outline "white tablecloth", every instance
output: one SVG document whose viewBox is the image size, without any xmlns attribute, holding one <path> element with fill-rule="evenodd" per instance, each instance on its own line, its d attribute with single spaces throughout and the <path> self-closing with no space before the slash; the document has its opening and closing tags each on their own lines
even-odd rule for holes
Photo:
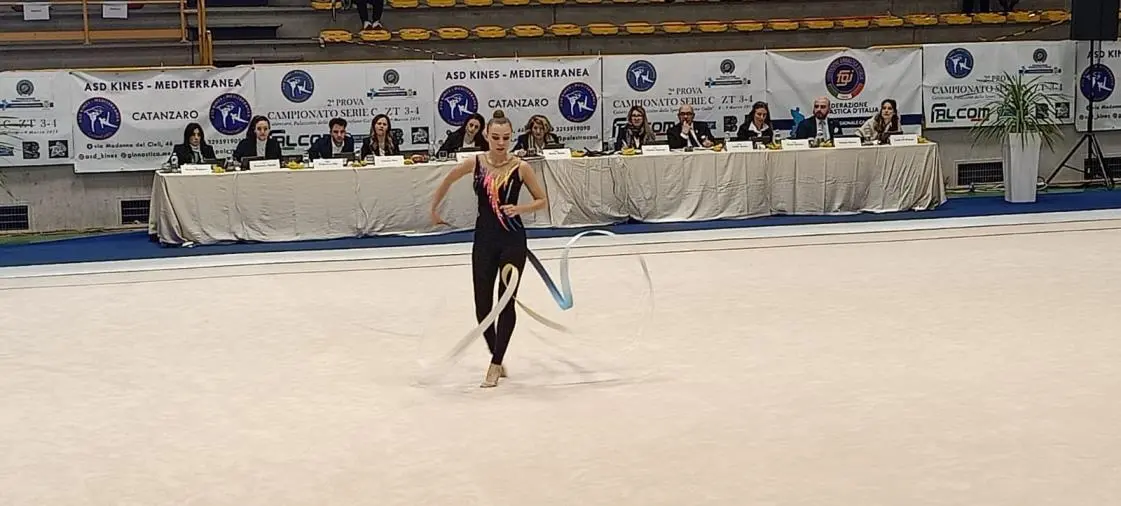
<svg viewBox="0 0 1121 506">
<path fill-rule="evenodd" d="M 528 227 L 576 227 L 611 224 L 632 218 L 648 222 L 691 221 L 752 217 L 776 214 L 839 214 L 932 209 L 945 201 L 940 158 L 935 144 L 922 145 L 736 153 L 693 152 L 651 156 L 582 158 L 533 162 L 549 199 L 548 208 L 524 219 Z M 230 241 L 288 241 L 388 234 L 429 234 L 473 228 L 477 205 L 468 176 L 452 187 L 441 214 L 453 227 L 433 228 L 428 224 L 428 210 L 433 194 L 452 164 L 422 164 L 405 167 L 248 172 L 217 174 L 155 174 L 150 229 L 163 243 L 180 244 L 189 241 L 202 244 Z M 529 191 L 522 191 L 522 202 L 530 201 Z"/>
</svg>

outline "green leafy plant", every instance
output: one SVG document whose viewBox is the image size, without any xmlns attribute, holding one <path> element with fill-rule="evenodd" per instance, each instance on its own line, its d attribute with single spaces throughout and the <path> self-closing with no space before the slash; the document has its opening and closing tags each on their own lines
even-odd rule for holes
<svg viewBox="0 0 1121 506">
<path fill-rule="evenodd" d="M 1020 73 L 1013 75 L 1006 72 L 995 82 L 997 98 L 982 106 L 986 113 L 978 123 L 973 126 L 974 145 L 983 141 L 996 141 L 1001 142 L 1011 134 L 1038 134 L 1049 149 L 1054 150 L 1056 141 L 1062 137 L 1060 126 L 1053 116 L 1057 102 L 1070 102 L 1070 98 L 1050 89 L 1053 85 L 1041 81 L 1038 76 L 1025 82 L 1024 74 Z M 1021 138 L 1021 142 L 1026 146 L 1026 138 Z"/>
</svg>

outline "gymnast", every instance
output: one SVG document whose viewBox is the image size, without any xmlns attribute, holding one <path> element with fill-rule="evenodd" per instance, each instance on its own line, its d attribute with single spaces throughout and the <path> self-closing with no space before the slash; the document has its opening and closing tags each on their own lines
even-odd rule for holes
<svg viewBox="0 0 1121 506">
<path fill-rule="evenodd" d="M 474 300 L 477 320 L 481 323 L 494 308 L 494 283 L 504 265 L 512 265 L 520 275 L 525 265 L 527 254 L 526 234 L 521 215 L 535 212 L 546 206 L 546 197 L 534 171 L 529 164 L 508 152 L 513 131 L 511 123 L 501 110 L 496 110 L 487 125 L 485 133 L 489 148 L 487 152 L 461 161 L 444 179 L 437 190 L 431 207 L 430 214 L 433 226 L 447 224 L 440 216 L 438 208 L 453 183 L 469 173 L 474 175 L 474 190 L 478 198 L 478 214 L 475 226 L 472 253 Z M 507 377 L 503 362 L 516 321 L 515 302 L 512 297 L 499 315 L 495 324 L 487 327 L 483 333 L 492 357 L 481 387 L 496 387 L 500 377 Z M 520 191 L 524 182 L 534 200 L 526 205 L 518 205 Z M 499 294 L 505 293 L 507 287 L 504 279 L 499 279 Z M 517 283 L 513 288 L 516 297 Z"/>
</svg>

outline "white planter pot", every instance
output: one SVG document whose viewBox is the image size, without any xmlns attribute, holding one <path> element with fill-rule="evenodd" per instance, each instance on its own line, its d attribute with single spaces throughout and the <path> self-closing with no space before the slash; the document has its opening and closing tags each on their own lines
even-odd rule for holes
<svg viewBox="0 0 1121 506">
<path fill-rule="evenodd" d="M 1005 201 L 1015 203 L 1027 203 L 1036 201 L 1037 180 L 1039 173 L 1039 163 L 1042 139 L 1040 135 L 1036 133 L 1026 134 L 1009 134 L 1004 142 L 1003 157 L 1003 173 L 1005 189 Z"/>
</svg>

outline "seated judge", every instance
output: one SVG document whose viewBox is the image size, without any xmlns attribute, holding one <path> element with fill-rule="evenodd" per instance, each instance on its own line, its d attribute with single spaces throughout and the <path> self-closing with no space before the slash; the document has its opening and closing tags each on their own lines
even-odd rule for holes
<svg viewBox="0 0 1121 506">
<path fill-rule="evenodd" d="M 862 125 L 858 131 L 859 136 L 866 141 L 877 141 L 881 144 L 888 144 L 890 136 L 903 133 L 901 127 L 900 118 L 897 112 L 897 105 L 895 100 L 890 98 L 884 100 L 881 104 L 880 113 L 870 118 Z"/>
<path fill-rule="evenodd" d="M 769 111 L 769 107 L 767 103 L 760 101 L 753 104 L 752 109 L 752 114 L 747 118 L 747 122 L 739 127 L 735 140 L 757 142 L 767 144 L 772 143 L 774 139 L 774 132 Z"/>
<path fill-rule="evenodd" d="M 539 155 L 543 153 L 546 146 L 560 144 L 560 140 L 553 132 L 553 128 L 547 118 L 542 115 L 533 115 L 526 124 L 524 128 L 524 133 L 519 136 L 514 147 L 514 153 L 518 156 L 535 155 Z"/>
<path fill-rule="evenodd" d="M 619 130 L 615 143 L 614 150 L 619 151 L 625 148 L 632 148 L 641 151 L 642 145 L 651 144 L 655 142 L 655 135 L 648 121 L 645 109 L 640 105 L 634 105 L 629 109 L 628 116 L 628 120 L 625 126 Z"/>
<path fill-rule="evenodd" d="M 239 161 L 245 158 L 261 156 L 268 160 L 280 160 L 282 156 L 282 151 L 278 141 L 269 137 L 271 126 L 268 119 L 263 116 L 255 116 L 250 123 L 250 126 L 246 133 L 246 138 L 240 141 L 234 151 L 233 158 Z"/>
<path fill-rule="evenodd" d="M 803 120 L 797 125 L 794 137 L 796 139 L 806 139 L 831 140 L 837 136 L 842 135 L 842 129 L 837 121 L 829 117 L 831 110 L 831 103 L 827 97 L 819 97 L 814 101 L 813 110 L 813 116 Z"/>
<path fill-rule="evenodd" d="M 671 149 L 681 149 L 687 146 L 696 147 L 711 147 L 713 143 L 711 131 L 705 124 L 694 122 L 695 114 L 693 108 L 689 105 L 684 105 L 679 108 L 678 114 L 679 122 L 668 130 L 667 135 L 668 144 Z"/>
<path fill-rule="evenodd" d="M 341 118 L 334 118 L 329 121 L 330 135 L 325 137 L 321 137 L 315 141 L 308 151 L 309 160 L 337 158 L 345 157 L 344 153 L 354 153 L 354 140 L 347 135 L 347 121 Z"/>
<path fill-rule="evenodd" d="M 387 115 L 383 114 L 378 114 L 371 122 L 370 132 L 368 137 L 364 140 L 361 149 L 361 157 L 365 158 L 369 156 L 395 156 L 401 154 L 399 147 L 392 134 L 391 124 Z"/>
<path fill-rule="evenodd" d="M 471 114 L 465 122 L 458 129 L 451 133 L 441 146 L 438 151 L 446 153 L 450 155 L 464 150 L 469 151 L 479 150 L 486 151 L 490 148 L 483 134 L 483 127 L 485 124 L 485 120 L 481 115 L 476 112 Z"/>
<path fill-rule="evenodd" d="M 182 144 L 178 144 L 173 147 L 173 153 L 176 157 L 179 164 L 202 164 L 204 160 L 212 160 L 216 159 L 214 148 L 206 143 L 203 131 L 201 127 L 198 123 L 189 123 L 186 127 L 183 135 L 184 139 Z"/>
</svg>

